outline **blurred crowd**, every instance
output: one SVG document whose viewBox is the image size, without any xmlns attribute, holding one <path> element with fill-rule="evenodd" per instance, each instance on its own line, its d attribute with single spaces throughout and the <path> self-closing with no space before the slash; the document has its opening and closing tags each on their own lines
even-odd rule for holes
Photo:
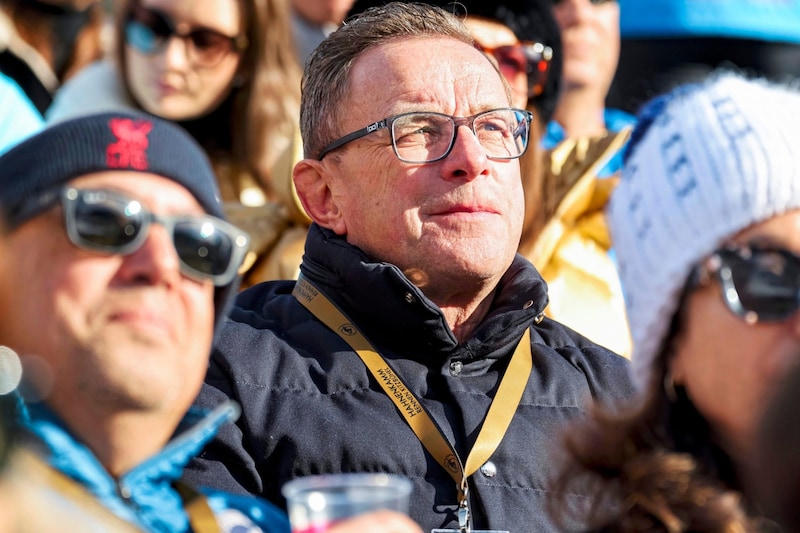
<svg viewBox="0 0 800 533">
<path fill-rule="evenodd" d="M 800 383 L 800 0 L 429 0 L 0 0 L 0 532 L 99 531 L 289 531 L 281 485 L 304 475 L 369 471 L 401 474 L 415 481 L 409 515 L 377 514 L 330 529 L 338 533 L 413 533 L 422 531 L 800 532 L 800 429 L 793 419 Z"/>
</svg>

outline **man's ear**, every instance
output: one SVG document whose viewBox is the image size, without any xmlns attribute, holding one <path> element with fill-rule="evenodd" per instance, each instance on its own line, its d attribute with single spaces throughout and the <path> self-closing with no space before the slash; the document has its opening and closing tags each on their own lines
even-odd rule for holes
<svg viewBox="0 0 800 533">
<path fill-rule="evenodd" d="M 322 162 L 311 159 L 303 159 L 294 165 L 293 174 L 293 179 L 296 191 L 305 211 L 312 220 L 321 226 L 330 229 L 339 235 L 346 235 L 346 225 L 331 189 L 331 176 Z"/>
</svg>

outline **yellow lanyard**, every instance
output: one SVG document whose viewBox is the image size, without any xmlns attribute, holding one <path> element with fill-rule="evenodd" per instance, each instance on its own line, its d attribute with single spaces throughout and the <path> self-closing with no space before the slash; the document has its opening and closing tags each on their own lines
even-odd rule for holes
<svg viewBox="0 0 800 533">
<path fill-rule="evenodd" d="M 190 485 L 178 480 L 173 486 L 180 496 L 189 519 L 191 528 L 194 533 L 219 533 L 221 530 L 218 524 L 215 516 L 209 505 L 205 496 Z"/>
<path fill-rule="evenodd" d="M 385 392 L 392 400 L 424 447 L 455 480 L 459 495 L 459 523 L 462 531 L 469 531 L 468 490 L 468 478 L 491 457 L 504 436 L 518 406 L 532 370 L 532 357 L 529 327 L 525 331 L 514 352 L 473 447 L 463 465 L 455 450 L 420 402 L 356 326 L 321 291 L 300 275 L 292 293 L 298 301 L 353 348 Z"/>
</svg>

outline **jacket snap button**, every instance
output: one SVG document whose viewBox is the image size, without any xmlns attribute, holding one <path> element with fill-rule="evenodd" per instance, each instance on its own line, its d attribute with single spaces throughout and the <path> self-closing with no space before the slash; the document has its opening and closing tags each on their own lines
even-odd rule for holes
<svg viewBox="0 0 800 533">
<path fill-rule="evenodd" d="M 408 303 L 412 303 L 416 300 L 415 299 L 414 295 L 410 292 L 406 292 L 405 295 L 405 301 Z"/>
<path fill-rule="evenodd" d="M 459 375 L 460 375 L 461 371 L 462 371 L 463 365 L 460 361 L 455 361 L 450 363 L 450 371 L 451 375 L 455 377 Z"/>
<path fill-rule="evenodd" d="M 497 471 L 495 464 L 488 460 L 485 464 L 480 467 L 481 473 L 486 477 L 493 477 L 496 475 Z"/>
<path fill-rule="evenodd" d="M 525 310 L 529 308 L 534 304 L 533 300 L 529 300 L 523 305 L 523 309 Z"/>
</svg>

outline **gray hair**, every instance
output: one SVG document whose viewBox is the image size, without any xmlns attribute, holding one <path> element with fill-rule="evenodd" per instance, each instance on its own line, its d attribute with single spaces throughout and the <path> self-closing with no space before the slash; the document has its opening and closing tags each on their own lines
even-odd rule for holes
<svg viewBox="0 0 800 533">
<path fill-rule="evenodd" d="M 413 36 L 437 36 L 453 38 L 472 46 L 474 42 L 469 30 L 458 17 L 436 6 L 421 3 L 391 2 L 386 5 L 370 8 L 345 23 L 317 47 L 307 61 L 303 78 L 300 122 L 305 158 L 317 158 L 325 145 L 333 139 L 342 114 L 339 109 L 339 103 L 346 100 L 349 88 L 349 77 L 352 66 L 363 53 L 376 46 L 401 38 Z"/>
</svg>

